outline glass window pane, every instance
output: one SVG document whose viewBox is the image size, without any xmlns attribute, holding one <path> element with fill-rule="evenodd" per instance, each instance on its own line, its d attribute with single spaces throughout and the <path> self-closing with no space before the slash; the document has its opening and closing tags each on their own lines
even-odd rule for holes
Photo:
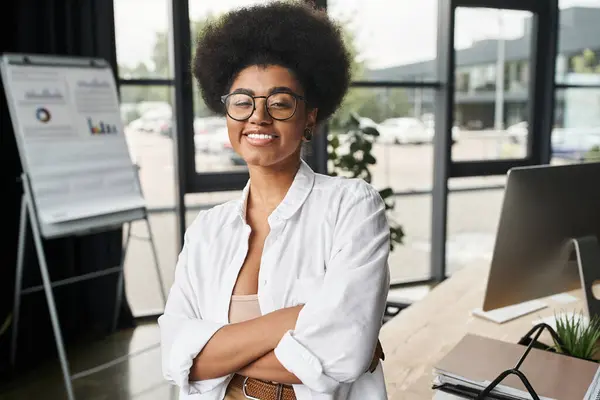
<svg viewBox="0 0 600 400">
<path fill-rule="evenodd" d="M 194 116 L 194 142 L 196 154 L 195 161 L 196 171 L 200 173 L 211 173 L 234 172 L 247 171 L 247 166 L 245 162 L 239 154 L 233 150 L 231 144 L 226 126 L 226 121 L 224 117 L 210 114 L 202 117 Z"/>
<path fill-rule="evenodd" d="M 342 25 L 355 55 L 354 79 L 369 81 L 411 81 L 420 82 L 437 80 L 437 67 L 436 63 L 437 47 L 437 0 L 428 0 L 393 2 L 386 0 L 328 0 L 328 13 Z"/>
<path fill-rule="evenodd" d="M 172 78 L 173 75 L 169 64 L 169 24 L 168 0 L 114 0 L 115 26 L 115 35 L 119 77 L 124 79 L 147 78 Z M 143 17 L 139 14 L 143 11 Z"/>
<path fill-rule="evenodd" d="M 388 213 L 389 219 L 401 226 L 405 235 L 402 244 L 396 245 L 390 255 L 389 261 L 392 284 L 430 279 L 431 205 L 432 197 L 430 193 L 422 194 L 396 196 L 394 200 L 395 208 Z"/>
<path fill-rule="evenodd" d="M 456 54 L 455 77 L 456 82 L 455 95 L 454 122 L 453 130 L 460 131 L 461 142 L 453 147 L 452 159 L 456 161 L 525 158 L 528 133 L 527 116 L 529 80 L 529 67 L 531 38 L 532 12 L 522 11 L 458 7 L 456 11 L 455 22 L 455 50 Z"/>
<path fill-rule="evenodd" d="M 330 120 L 329 150 L 330 154 L 329 171 L 346 176 L 353 176 L 349 171 L 355 160 L 365 159 L 363 151 L 358 149 L 351 150 L 357 139 L 353 139 L 357 126 L 361 128 L 374 127 L 381 135 L 375 139 L 371 152 L 375 163 L 369 169 L 372 175 L 371 183 L 379 190 L 387 188 L 404 194 L 391 199 L 395 204 L 394 210 L 390 212 L 390 218 L 402 227 L 405 235 L 403 244 L 395 247 L 391 255 L 390 264 L 393 282 L 414 281 L 428 278 L 430 269 L 429 253 L 431 206 L 431 195 L 433 160 L 433 149 L 432 144 L 434 108 L 434 90 L 418 88 L 352 88 L 348 94 L 341 108 Z M 349 159 L 343 158 L 351 154 L 355 155 Z M 362 137 L 369 137 L 363 133 Z"/>
<path fill-rule="evenodd" d="M 172 132 L 174 114 L 172 108 L 172 88 L 168 86 L 138 86 L 122 85 L 120 89 L 121 97 L 121 108 L 124 121 L 126 134 L 133 160 L 139 167 L 140 179 L 143 191 L 149 207 L 170 205 L 174 204 L 175 192 L 173 169 L 173 149 Z"/>
<path fill-rule="evenodd" d="M 583 85 L 600 85 L 600 23 L 600 0 L 559 0 L 560 14 L 560 20 L 558 42 L 558 54 L 556 79 L 557 83 Z"/>
<path fill-rule="evenodd" d="M 552 163 L 569 163 L 587 161 L 600 161 L 600 88 L 570 88 L 563 90 L 557 90 L 555 100 L 555 122 L 552 134 Z"/>
<path fill-rule="evenodd" d="M 446 275 L 450 276 L 461 268 L 472 266 L 486 268 L 490 263 L 494 247 L 497 227 L 501 210 L 506 180 L 506 176 L 488 177 L 451 178 L 448 182 L 449 187 L 448 204 L 448 216 L 446 246 Z"/>
<path fill-rule="evenodd" d="M 407 191 L 428 191 L 432 186 L 433 149 L 432 144 L 434 129 L 434 90 L 419 88 L 354 88 L 349 91 L 339 111 L 330 119 L 330 142 L 335 135 L 341 143 L 335 153 L 342 155 L 351 151 L 348 142 L 352 136 L 347 134 L 353 129 L 351 123 L 353 117 L 360 121 L 361 126 L 371 126 L 379 130 L 379 136 L 375 141 L 372 153 L 376 160 L 376 164 L 372 166 L 372 183 L 378 187 L 392 187 L 396 192 Z M 337 170 L 334 160 L 329 161 L 329 171 Z M 329 152 L 334 151 L 330 143 Z"/>
<path fill-rule="evenodd" d="M 139 168 L 139 178 L 149 211 L 149 220 L 157 249 L 158 260 L 165 282 L 165 291 L 171 286 L 177 250 L 175 220 L 173 213 L 154 213 L 157 208 L 164 210 L 174 207 L 175 193 L 171 131 L 173 114 L 172 105 L 172 88 L 168 86 L 139 86 L 121 85 L 120 89 L 122 118 L 125 126 L 125 133 L 133 160 Z M 163 307 L 157 277 L 154 271 L 154 260 L 148 241 L 132 239 L 129 243 L 124 269 L 127 295 L 134 316 L 141 316 L 161 312 Z M 137 237 L 148 237 L 147 226 L 142 222 L 131 224 L 132 233 Z"/>
</svg>

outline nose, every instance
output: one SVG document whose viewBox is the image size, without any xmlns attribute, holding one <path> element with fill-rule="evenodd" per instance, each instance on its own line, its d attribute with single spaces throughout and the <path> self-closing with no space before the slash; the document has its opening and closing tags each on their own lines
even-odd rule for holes
<svg viewBox="0 0 600 400">
<path fill-rule="evenodd" d="M 251 123 L 261 125 L 267 124 L 271 122 L 271 118 L 266 109 L 266 98 L 255 98 L 255 109 L 252 115 L 250 116 L 249 121 Z"/>
</svg>

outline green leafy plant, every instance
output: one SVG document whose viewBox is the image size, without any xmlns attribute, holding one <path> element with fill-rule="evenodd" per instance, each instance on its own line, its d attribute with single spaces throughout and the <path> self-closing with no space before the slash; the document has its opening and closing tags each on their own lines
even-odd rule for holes
<svg viewBox="0 0 600 400">
<path fill-rule="evenodd" d="M 331 132 L 328 140 L 329 148 L 329 158 L 332 168 L 331 175 L 338 175 L 353 178 L 360 178 L 369 183 L 373 180 L 370 168 L 378 162 L 372 153 L 373 145 L 380 132 L 374 127 L 361 123 L 361 117 L 352 112 L 348 119 L 343 125 L 343 129 Z M 391 235 L 390 246 L 392 251 L 397 244 L 402 244 L 405 234 L 403 228 L 388 214 Z M 393 188 L 387 187 L 379 191 L 388 211 L 395 209 Z"/>
<path fill-rule="evenodd" d="M 594 361 L 594 357 L 600 348 L 598 341 L 600 340 L 600 318 L 593 316 L 588 323 L 581 312 L 578 316 L 574 314 L 570 315 L 564 314 L 560 316 L 555 316 L 557 332 L 560 342 L 554 340 L 554 349 L 556 352 L 583 359 Z"/>
<path fill-rule="evenodd" d="M 600 161 L 600 146 L 595 145 L 597 146 L 594 146 L 588 151 L 584 157 L 584 161 L 589 162 L 596 162 Z"/>
</svg>

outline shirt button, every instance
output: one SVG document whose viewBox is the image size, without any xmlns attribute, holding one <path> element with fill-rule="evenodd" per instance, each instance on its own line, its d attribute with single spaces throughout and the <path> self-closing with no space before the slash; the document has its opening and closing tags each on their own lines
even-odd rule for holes
<svg viewBox="0 0 600 400">
<path fill-rule="evenodd" d="M 263 286 L 266 286 L 267 284 L 267 280 L 265 279 L 264 278 L 262 282 Z"/>
</svg>

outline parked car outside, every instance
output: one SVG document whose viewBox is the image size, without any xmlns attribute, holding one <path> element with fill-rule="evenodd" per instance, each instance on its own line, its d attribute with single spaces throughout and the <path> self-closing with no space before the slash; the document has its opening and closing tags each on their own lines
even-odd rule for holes
<svg viewBox="0 0 600 400">
<path fill-rule="evenodd" d="M 421 118 L 427 129 L 430 135 L 433 139 L 435 132 L 435 122 L 433 114 L 424 114 Z M 451 131 L 452 139 L 453 144 L 459 141 L 460 137 L 460 128 L 457 126 L 453 126 Z"/>
<path fill-rule="evenodd" d="M 196 150 L 202 152 L 215 152 L 222 151 L 224 144 L 229 142 L 227 134 L 226 121 L 224 117 L 206 117 L 202 118 L 196 117 L 193 124 L 194 130 L 194 141 Z"/>
<path fill-rule="evenodd" d="M 425 124 L 417 118 L 407 117 L 401 117 L 399 118 L 390 118 L 383 121 L 377 127 L 380 133 L 379 142 L 389 144 L 420 144 L 431 143 L 433 138 L 433 130 L 428 130 Z"/>
<path fill-rule="evenodd" d="M 528 132 L 528 121 L 522 121 L 507 127 L 506 131 L 511 142 L 515 144 L 525 144 L 527 140 Z"/>
<path fill-rule="evenodd" d="M 579 127 L 577 128 L 553 128 L 551 138 L 552 154 L 556 157 L 568 159 L 579 160 L 583 159 L 589 151 L 590 151 L 596 146 L 600 146 L 600 127 Z M 522 121 L 506 128 L 508 135 L 512 143 L 522 145 L 526 145 L 529 132 L 527 121 Z"/>
</svg>

